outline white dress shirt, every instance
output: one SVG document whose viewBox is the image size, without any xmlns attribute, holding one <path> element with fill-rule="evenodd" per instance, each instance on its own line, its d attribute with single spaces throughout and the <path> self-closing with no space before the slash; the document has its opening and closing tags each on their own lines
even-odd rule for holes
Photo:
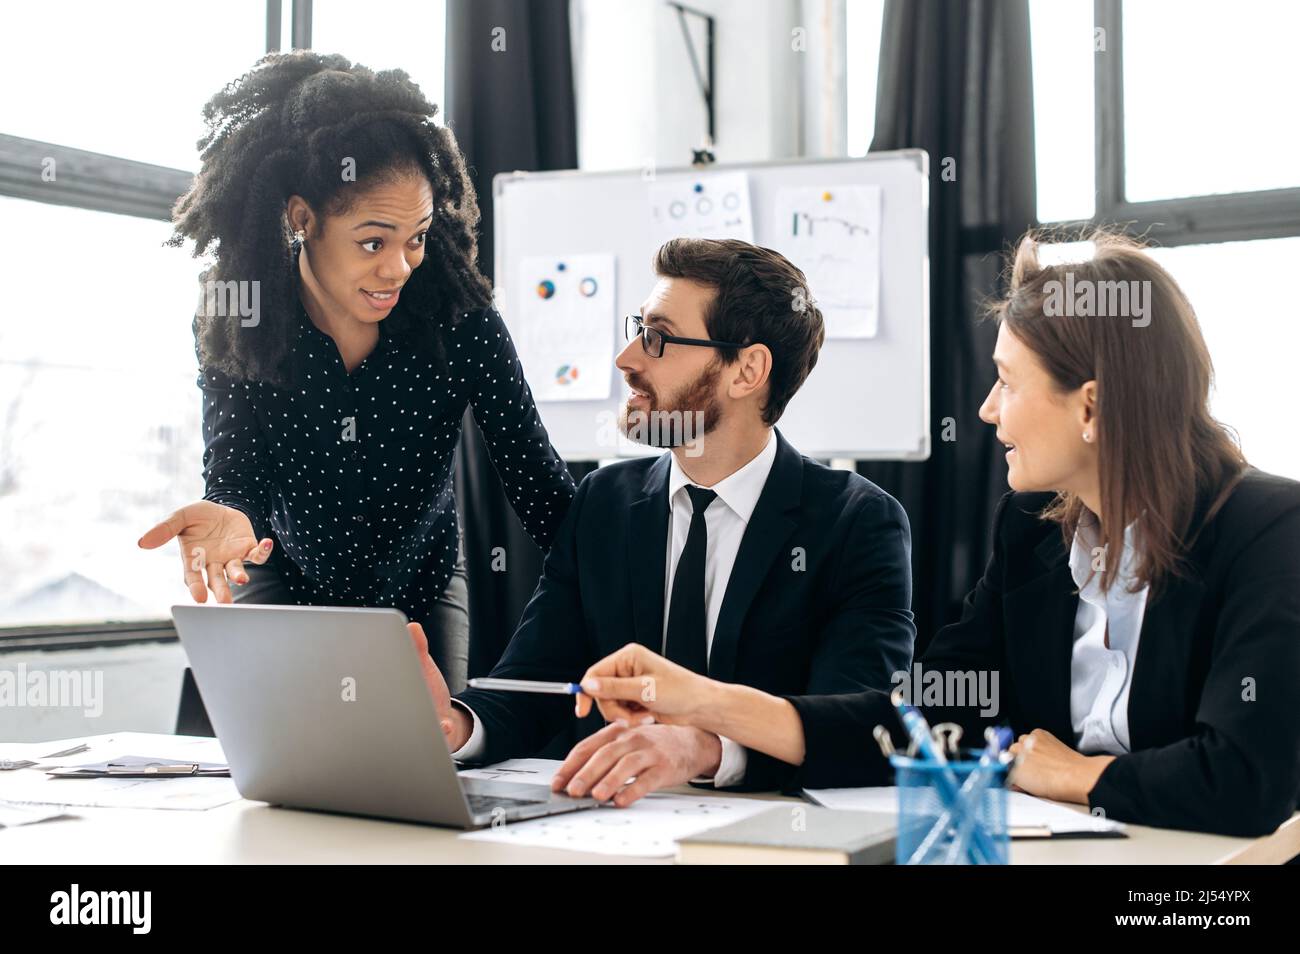
<svg viewBox="0 0 1300 954">
<path fill-rule="evenodd" d="M 1138 557 L 1134 523 L 1126 528 L 1118 572 L 1108 592 L 1100 591 L 1101 571 L 1093 572 L 1094 549 L 1098 547 L 1096 516 L 1086 509 L 1074 536 L 1069 561 L 1072 576 L 1081 593 L 1075 620 L 1071 667 L 1070 711 L 1076 746 L 1081 753 L 1121 755 L 1130 751 L 1128 700 L 1149 588 L 1130 592 Z"/>
<path fill-rule="evenodd" d="M 775 432 L 771 431 L 766 445 L 751 461 L 711 487 L 718 496 L 705 511 L 707 538 L 705 562 L 706 648 L 711 652 L 714 632 L 722 603 L 744 532 L 773 466 L 777 447 Z M 662 655 L 665 646 L 674 574 L 689 531 L 693 507 L 685 487 L 692 482 L 681 468 L 675 455 L 671 455 L 668 485 L 669 514 L 665 572 Z M 743 778 L 747 760 L 744 747 L 723 736 L 720 766 L 711 780 L 718 788 L 736 784 Z M 484 748 L 484 731 L 477 715 L 467 706 L 457 701 L 473 718 L 473 730 L 466 744 L 452 754 L 457 760 L 472 760 L 480 756 Z"/>
<path fill-rule="evenodd" d="M 776 439 L 773 430 L 765 447 L 748 463 L 711 487 L 718 496 L 705 511 L 706 536 L 705 573 L 706 651 L 711 655 L 714 633 L 725 593 L 745 530 L 768 478 L 775 459 Z M 669 612 L 676 568 L 687 539 L 693 508 L 686 486 L 692 482 L 679 465 L 675 454 L 672 458 L 668 488 L 670 511 L 665 581 L 661 654 L 665 654 Z M 716 787 L 737 784 L 743 777 L 747 762 L 746 749 L 730 739 L 721 736 L 722 752 L 719 767 L 713 778 Z"/>
</svg>

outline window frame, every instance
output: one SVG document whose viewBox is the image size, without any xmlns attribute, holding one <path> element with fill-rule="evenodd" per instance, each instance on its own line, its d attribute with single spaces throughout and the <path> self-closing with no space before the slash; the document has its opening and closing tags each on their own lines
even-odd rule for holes
<svg viewBox="0 0 1300 954">
<path fill-rule="evenodd" d="M 1125 167 L 1122 9 L 1124 0 L 1094 0 L 1094 28 L 1104 30 L 1105 51 L 1094 53 L 1094 101 L 1096 208 L 1090 220 L 1047 223 L 1049 227 L 1073 230 L 1095 224 L 1113 224 L 1145 236 L 1162 246 L 1214 244 L 1233 241 L 1300 236 L 1300 187 L 1133 202 L 1125 198 Z"/>
<path fill-rule="evenodd" d="M 189 189 L 194 176 L 190 172 L 131 159 L 79 149 L 71 145 L 46 142 L 0 133 L 0 192 L 2 196 L 96 211 L 169 221 L 174 203 Z M 76 649 L 143 642 L 170 642 L 177 638 L 170 618 L 128 621 L 96 620 L 65 624 L 31 624 L 0 627 L 0 654 L 38 650 Z M 291 49 L 311 47 L 312 0 L 291 0 Z M 266 0 L 265 53 L 281 50 L 283 0 Z M 54 159 L 60 174 L 54 182 L 43 181 L 41 175 L 46 159 Z"/>
</svg>

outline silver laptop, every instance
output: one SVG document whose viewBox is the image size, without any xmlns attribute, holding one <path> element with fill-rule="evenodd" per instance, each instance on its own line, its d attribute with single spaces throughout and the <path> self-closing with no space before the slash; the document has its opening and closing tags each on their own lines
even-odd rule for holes
<svg viewBox="0 0 1300 954">
<path fill-rule="evenodd" d="M 547 786 L 459 778 L 402 614 L 396 610 L 252 605 L 183 605 L 172 606 L 174 621 L 216 735 L 222 745 L 236 786 L 243 797 L 291 807 L 404 820 L 468 829 L 593 807 L 596 802 L 551 792 Z"/>
</svg>

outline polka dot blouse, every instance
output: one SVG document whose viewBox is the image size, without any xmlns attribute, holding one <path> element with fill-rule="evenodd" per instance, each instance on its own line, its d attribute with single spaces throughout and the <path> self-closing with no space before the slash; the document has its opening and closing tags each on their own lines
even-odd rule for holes
<svg viewBox="0 0 1300 954">
<path fill-rule="evenodd" d="M 574 494 L 574 483 L 543 428 L 506 325 L 493 307 L 443 327 L 445 363 L 420 353 L 380 321 L 380 338 L 373 352 L 349 374 L 332 339 L 320 331 L 300 308 L 300 330 L 295 347 L 302 372 L 292 388 L 235 382 L 215 369 L 202 369 L 205 498 L 247 513 L 259 538 L 270 535 L 277 541 L 274 562 L 296 602 L 306 605 L 393 606 L 419 621 L 449 581 L 457 559 L 458 531 L 452 480 L 454 458 L 466 405 L 471 407 L 515 512 L 538 545 L 547 550 Z"/>
</svg>

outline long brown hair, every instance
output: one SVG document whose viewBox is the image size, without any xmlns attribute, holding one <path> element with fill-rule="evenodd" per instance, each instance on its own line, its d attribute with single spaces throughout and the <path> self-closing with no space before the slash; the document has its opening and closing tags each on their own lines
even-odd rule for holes
<svg viewBox="0 0 1300 954">
<path fill-rule="evenodd" d="M 989 306 L 989 313 L 1035 353 L 1059 389 L 1069 392 L 1095 380 L 1097 396 L 1101 542 L 1106 554 L 1122 550 L 1125 526 L 1136 519 L 1139 551 L 1133 588 L 1151 587 L 1154 595 L 1169 576 L 1184 573 L 1189 531 L 1197 532 L 1228 496 L 1247 465 L 1234 435 L 1211 416 L 1208 403 L 1214 370 L 1193 307 L 1172 277 L 1133 238 L 1098 228 L 1078 237 L 1096 250 L 1088 261 L 1042 265 L 1038 246 L 1061 237 L 1035 230 L 1021 240 L 1011 260 L 1008 295 Z M 1077 495 L 1061 492 L 1041 515 L 1061 524 L 1068 547 L 1085 508 Z M 1118 557 L 1105 560 L 1100 584 L 1105 591 L 1113 584 L 1120 561 Z M 1195 529 L 1198 501 L 1215 497 Z"/>
</svg>

